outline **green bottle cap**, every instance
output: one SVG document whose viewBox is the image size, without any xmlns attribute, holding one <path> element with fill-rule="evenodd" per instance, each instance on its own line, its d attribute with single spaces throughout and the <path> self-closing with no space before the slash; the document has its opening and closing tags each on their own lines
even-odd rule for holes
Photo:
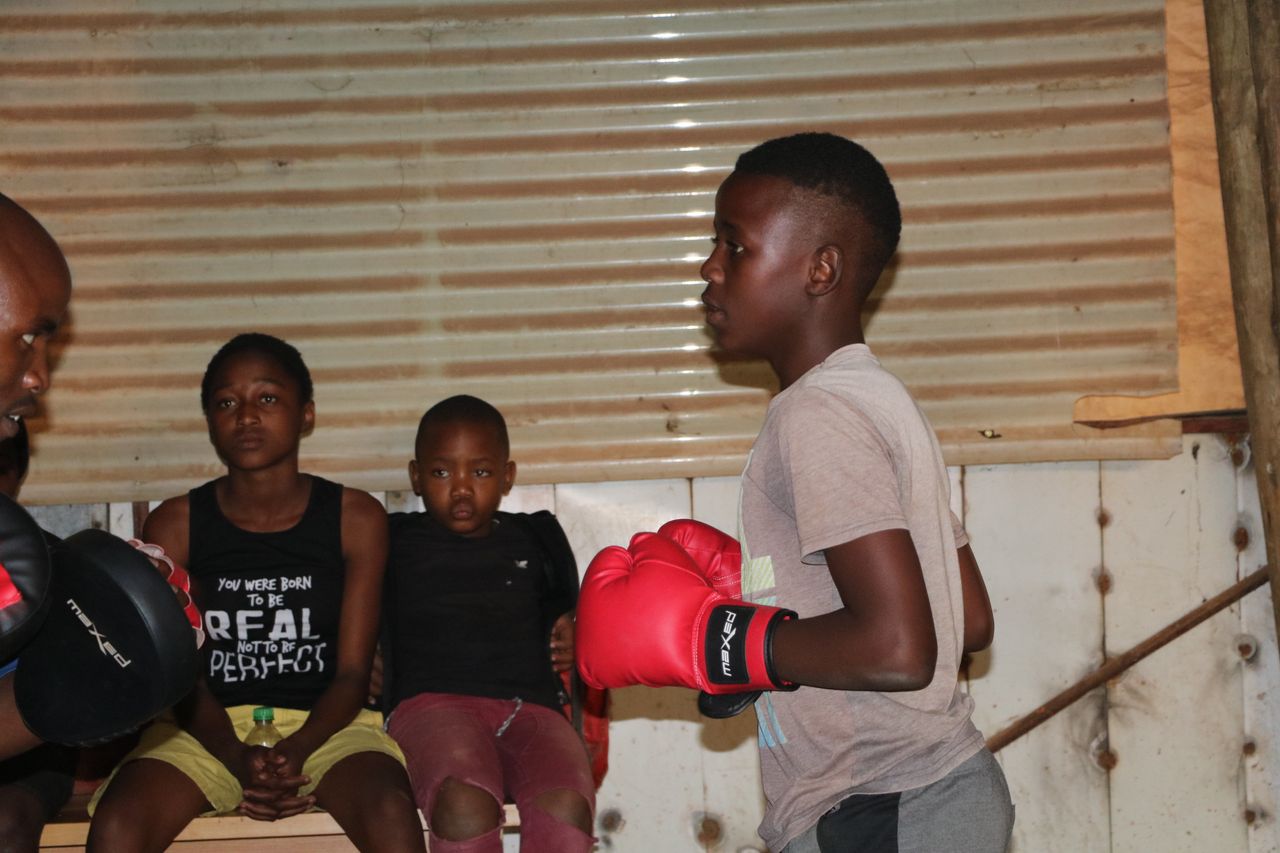
<svg viewBox="0 0 1280 853">
<path fill-rule="evenodd" d="M 262 722 L 273 722 L 274 718 L 274 712 L 272 707 L 263 706 L 257 707 L 253 710 L 253 719 L 255 723 Z"/>
</svg>

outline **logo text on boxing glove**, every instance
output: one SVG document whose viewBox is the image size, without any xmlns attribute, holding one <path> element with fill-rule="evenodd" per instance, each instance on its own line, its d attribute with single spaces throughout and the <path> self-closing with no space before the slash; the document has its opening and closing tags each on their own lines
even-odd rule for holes
<svg viewBox="0 0 1280 853">
<path fill-rule="evenodd" d="M 705 641 L 705 652 L 708 663 L 715 661 L 708 675 L 710 681 L 719 684 L 743 684 L 749 681 L 746 663 L 745 633 L 753 613 L 753 608 L 733 605 L 719 605 L 713 609 Z"/>
<path fill-rule="evenodd" d="M 722 675 L 728 678 L 732 678 L 732 663 L 730 657 L 730 642 L 736 633 L 733 623 L 736 619 L 736 614 L 732 611 L 727 611 L 724 624 L 721 630 L 721 645 L 720 654 Z"/>
<path fill-rule="evenodd" d="M 98 630 L 93 622 L 78 605 L 74 599 L 68 598 L 66 602 L 80 622 L 86 627 L 95 640 L 101 652 L 105 655 L 114 659 L 121 668 L 125 668 L 131 664 L 131 660 L 124 657 L 102 633 Z"/>
</svg>

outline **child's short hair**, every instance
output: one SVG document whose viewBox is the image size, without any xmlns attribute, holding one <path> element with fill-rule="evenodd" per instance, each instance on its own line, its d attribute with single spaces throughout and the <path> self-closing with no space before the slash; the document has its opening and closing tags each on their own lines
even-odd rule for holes
<svg viewBox="0 0 1280 853">
<path fill-rule="evenodd" d="M 769 140 L 742 154 L 736 161 L 735 172 L 784 178 L 795 185 L 834 199 L 865 222 L 877 243 L 867 258 L 883 269 L 896 250 L 901 234 L 901 215 L 895 191 L 884 167 L 869 151 L 851 140 L 830 133 L 807 132 Z"/>
<path fill-rule="evenodd" d="M 18 420 L 18 431 L 14 436 L 0 441 L 0 474 L 8 474 L 12 472 L 16 475 L 16 480 L 20 481 L 26 476 L 29 466 L 30 451 L 29 436 L 25 420 Z"/>
<path fill-rule="evenodd" d="M 207 412 L 213 390 L 212 383 L 218 370 L 233 356 L 248 352 L 266 356 L 276 361 L 297 384 L 303 405 L 313 400 L 313 385 L 310 373 L 299 351 L 289 343 L 271 335 L 253 332 L 236 335 L 218 350 L 207 365 L 201 384 L 201 408 Z"/>
<path fill-rule="evenodd" d="M 415 440 L 415 446 L 420 441 L 428 428 L 437 424 L 462 422 L 491 427 L 498 433 L 503 453 L 509 455 L 510 449 L 508 432 L 505 419 L 499 410 L 488 402 L 474 396 L 462 394 L 450 397 L 440 401 L 428 409 L 420 420 Z"/>
</svg>

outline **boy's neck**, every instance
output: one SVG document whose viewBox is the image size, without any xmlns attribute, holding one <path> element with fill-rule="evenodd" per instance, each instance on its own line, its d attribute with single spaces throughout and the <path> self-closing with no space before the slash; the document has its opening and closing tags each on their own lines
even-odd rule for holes
<svg viewBox="0 0 1280 853">
<path fill-rule="evenodd" d="M 786 389 L 814 367 L 820 364 L 836 351 L 852 344 L 866 343 L 860 323 L 847 325 L 843 328 L 825 333 L 819 330 L 797 342 L 788 352 L 776 360 L 771 360 L 771 366 L 780 383 L 780 390 Z"/>
</svg>

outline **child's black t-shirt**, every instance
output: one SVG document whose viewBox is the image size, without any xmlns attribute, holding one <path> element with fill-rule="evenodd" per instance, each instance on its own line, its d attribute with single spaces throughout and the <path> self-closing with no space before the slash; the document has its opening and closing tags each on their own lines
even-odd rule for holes
<svg viewBox="0 0 1280 853">
<path fill-rule="evenodd" d="M 443 693 L 524 700 L 559 709 L 559 682 L 551 668 L 548 630 L 554 617 L 544 553 L 529 530 L 506 514 L 500 514 L 489 537 L 469 538 L 452 533 L 423 513 L 398 513 L 390 515 L 390 543 L 384 616 L 388 623 L 384 635 L 384 655 L 394 675 L 384 707 L 391 709 L 402 700 L 424 692 Z"/>
</svg>

